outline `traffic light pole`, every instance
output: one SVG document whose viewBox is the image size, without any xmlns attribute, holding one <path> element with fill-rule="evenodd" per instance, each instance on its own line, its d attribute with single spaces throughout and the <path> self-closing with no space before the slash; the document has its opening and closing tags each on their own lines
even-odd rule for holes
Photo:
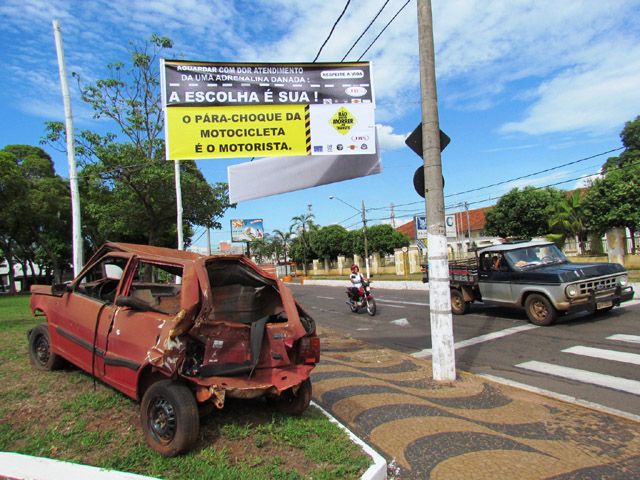
<svg viewBox="0 0 640 480">
<path fill-rule="evenodd" d="M 448 254 L 445 223 L 440 142 L 435 71 L 435 57 L 433 35 L 431 0 L 417 0 L 418 18 L 422 120 L 422 137 L 424 169 L 425 202 L 427 226 L 429 285 L 429 301 L 432 347 L 432 360 L 433 378 L 437 381 L 452 381 L 456 379 L 455 358 L 449 285 Z"/>
</svg>

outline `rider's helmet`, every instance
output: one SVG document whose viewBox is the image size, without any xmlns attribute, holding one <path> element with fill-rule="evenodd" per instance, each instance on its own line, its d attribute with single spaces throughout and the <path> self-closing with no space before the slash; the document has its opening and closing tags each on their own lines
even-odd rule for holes
<svg viewBox="0 0 640 480">
<path fill-rule="evenodd" d="M 359 269 L 357 265 L 356 264 L 352 264 L 351 267 L 351 272 L 354 273 Z"/>
</svg>

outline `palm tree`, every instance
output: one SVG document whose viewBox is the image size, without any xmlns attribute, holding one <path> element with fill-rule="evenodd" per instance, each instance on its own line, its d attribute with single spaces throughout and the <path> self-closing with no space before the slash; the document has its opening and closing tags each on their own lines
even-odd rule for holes
<svg viewBox="0 0 640 480">
<path fill-rule="evenodd" d="M 292 220 L 292 224 L 290 229 L 294 230 L 301 231 L 301 240 L 303 252 L 303 272 L 306 277 L 307 271 L 307 255 L 308 247 L 307 230 L 309 230 L 313 224 L 314 217 L 313 213 L 309 212 L 293 217 Z"/>
<path fill-rule="evenodd" d="M 569 236 L 578 237 L 578 254 L 584 253 L 584 242 L 587 231 L 586 224 L 586 219 L 583 206 L 581 190 L 577 189 L 557 205 L 549 220 L 549 226 L 551 230 Z"/>
<path fill-rule="evenodd" d="M 290 227 L 289 231 L 285 232 L 278 229 L 273 230 L 273 234 L 274 238 L 278 241 L 279 245 L 282 246 L 284 255 L 284 263 L 288 263 L 288 250 L 290 243 L 292 239 L 292 227 Z"/>
</svg>

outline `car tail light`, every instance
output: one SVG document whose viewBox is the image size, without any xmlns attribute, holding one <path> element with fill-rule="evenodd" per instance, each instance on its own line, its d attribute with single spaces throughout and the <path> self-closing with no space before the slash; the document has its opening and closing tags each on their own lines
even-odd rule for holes
<svg viewBox="0 0 640 480">
<path fill-rule="evenodd" d="M 315 336 L 305 336 L 300 339 L 299 356 L 303 363 L 308 364 L 314 364 L 319 362 L 320 358 L 320 341 L 319 337 Z"/>
</svg>

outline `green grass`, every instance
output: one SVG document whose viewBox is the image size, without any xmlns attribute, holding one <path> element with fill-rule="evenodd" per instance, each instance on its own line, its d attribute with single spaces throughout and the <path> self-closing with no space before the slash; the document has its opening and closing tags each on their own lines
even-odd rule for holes
<svg viewBox="0 0 640 480">
<path fill-rule="evenodd" d="M 44 321 L 44 317 L 34 318 L 28 308 L 29 296 L 0 296 L 0 450 L 53 458 L 168 479 L 211 479 L 215 480 L 242 479 L 358 479 L 371 462 L 350 440 L 346 434 L 314 408 L 309 408 L 302 417 L 296 418 L 276 414 L 262 401 L 228 401 L 223 410 L 214 412 L 202 421 L 199 441 L 192 452 L 176 458 L 165 458 L 146 447 L 139 421 L 139 404 L 99 382 L 95 384 L 90 376 L 71 366 L 55 372 L 38 372 L 28 364 L 27 331 Z"/>
</svg>

